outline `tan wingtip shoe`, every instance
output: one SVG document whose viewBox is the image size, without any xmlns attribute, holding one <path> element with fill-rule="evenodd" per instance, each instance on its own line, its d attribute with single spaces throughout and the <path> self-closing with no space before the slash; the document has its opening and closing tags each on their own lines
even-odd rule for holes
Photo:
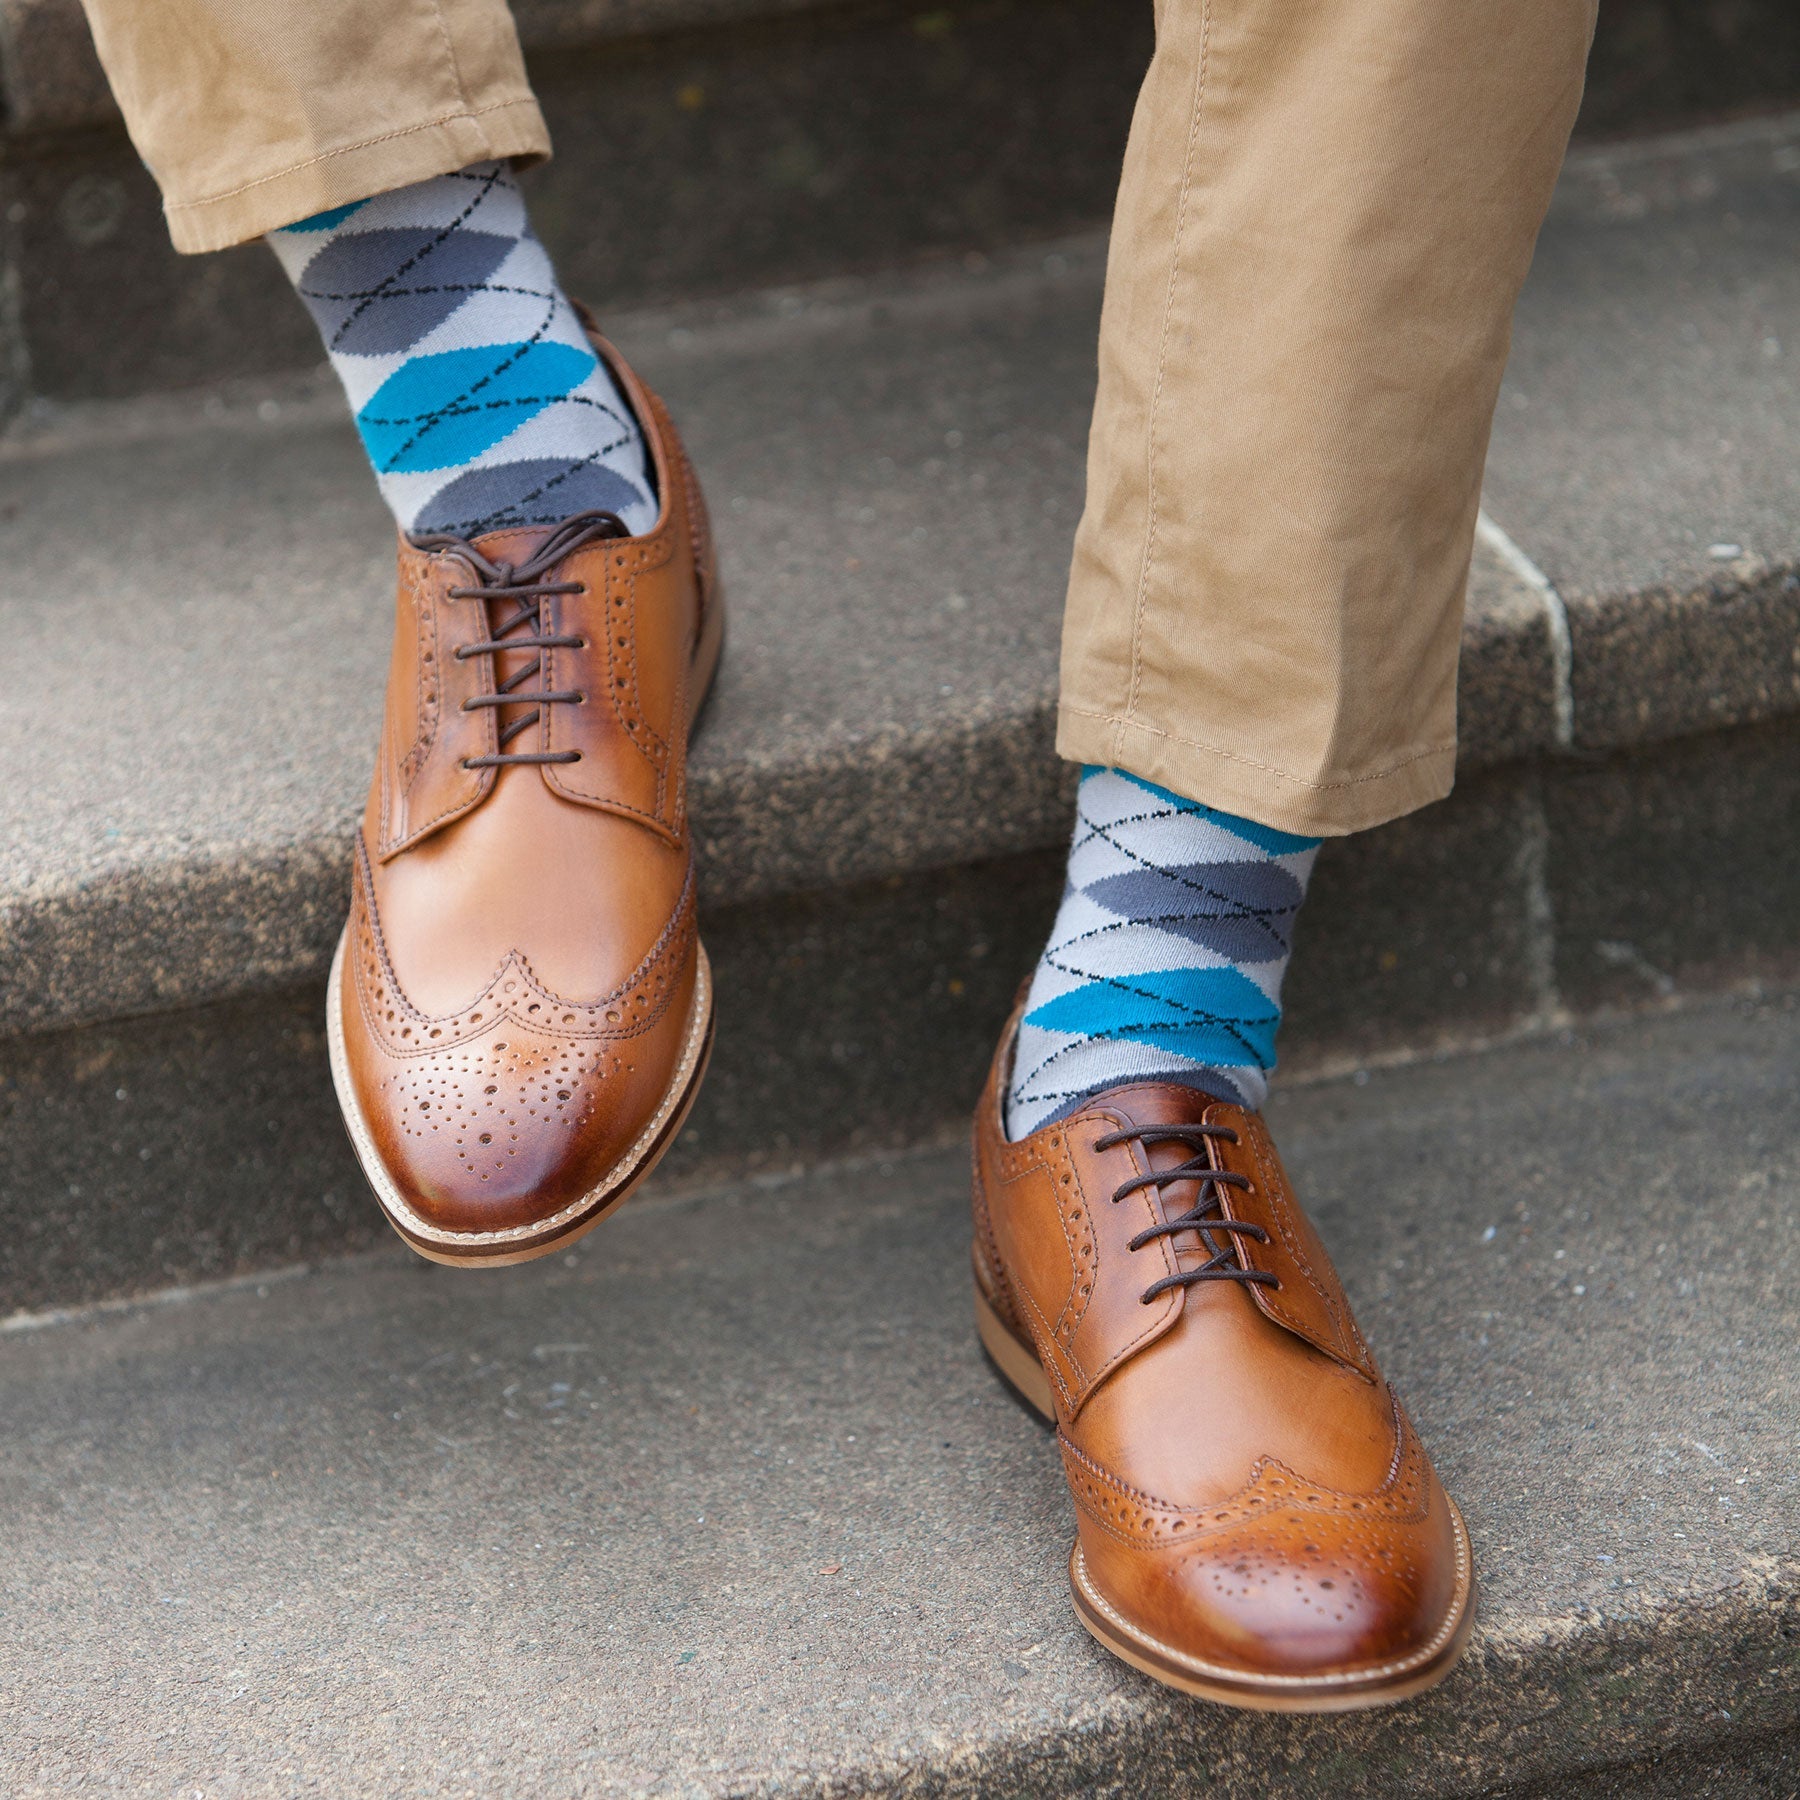
<svg viewBox="0 0 1800 1800">
<path fill-rule="evenodd" d="M 632 537 L 610 513 L 579 514 L 554 527 L 401 541 L 395 638 L 381 748 L 357 844 L 351 911 L 332 969 L 326 1020 L 334 1081 L 355 1151 L 391 1224 L 424 1257 L 472 1267 L 517 1263 L 564 1247 L 623 1202 L 677 1136 L 705 1073 L 713 1035 L 712 977 L 698 934 L 685 779 L 687 739 L 719 661 L 724 618 L 703 499 L 667 413 L 603 340 L 595 337 L 646 431 L 662 505 L 654 528 Z"/>
<path fill-rule="evenodd" d="M 1016 1020 L 1003 1041 L 975 1120 L 974 1249 L 978 1333 L 999 1372 L 1056 1430 L 1078 1519 L 1069 1577 L 1079 1620 L 1110 1651 L 1166 1685 L 1243 1709 L 1334 1712 L 1391 1703 L 1442 1681 L 1466 1646 L 1476 1605 L 1469 1537 L 1405 1413 L 1375 1366 L 1322 1244 L 1296 1203 L 1261 1117 L 1169 1083 L 1117 1087 L 1015 1144 L 1006 1142 L 1000 1115 Z"/>
</svg>

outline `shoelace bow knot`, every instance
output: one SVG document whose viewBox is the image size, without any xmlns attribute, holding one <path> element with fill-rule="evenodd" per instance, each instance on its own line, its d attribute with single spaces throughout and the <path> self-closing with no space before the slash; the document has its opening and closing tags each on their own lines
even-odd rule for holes
<svg viewBox="0 0 1800 1800">
<path fill-rule="evenodd" d="M 555 704 L 582 704 L 587 696 L 579 690 L 555 691 L 525 685 L 544 673 L 543 650 L 586 648 L 586 638 L 550 632 L 544 604 L 552 597 L 585 592 L 585 582 L 544 582 L 543 573 L 588 541 L 631 535 L 623 521 L 611 511 L 591 510 L 564 519 L 529 560 L 516 567 L 508 561 L 492 562 L 465 539 L 446 533 L 409 534 L 408 542 L 421 551 L 448 551 L 469 563 L 478 585 L 449 587 L 446 597 L 481 601 L 487 639 L 457 647 L 453 654 L 461 662 L 479 656 L 492 656 L 496 691 L 464 700 L 461 709 L 530 707 L 524 715 L 510 720 L 501 715 L 497 753 L 461 759 L 463 769 L 578 762 L 580 750 L 507 752 L 505 746 L 543 717 L 544 709 Z M 508 678 L 500 680 L 498 658 L 505 652 L 537 652 Z M 492 603 L 514 601 L 514 611 L 496 624 Z"/>
<path fill-rule="evenodd" d="M 1151 1170 L 1120 1185 L 1111 1196 L 1115 1205 L 1131 1193 L 1147 1187 L 1158 1190 L 1180 1181 L 1193 1181 L 1199 1186 L 1196 1201 L 1190 1211 L 1144 1230 L 1128 1243 L 1132 1252 L 1155 1239 L 1194 1230 L 1210 1255 L 1203 1265 L 1169 1275 L 1152 1284 L 1139 1298 L 1146 1306 L 1167 1290 L 1222 1280 L 1279 1288 L 1281 1280 L 1273 1273 L 1245 1267 L 1237 1258 L 1237 1238 L 1241 1236 L 1266 1244 L 1270 1235 L 1258 1224 L 1223 1217 L 1221 1187 L 1250 1188 L 1249 1178 L 1234 1171 L 1215 1169 L 1208 1159 L 1208 1140 L 1215 1139 L 1237 1144 L 1239 1135 L 1227 1125 L 1138 1125 L 1109 1134 L 1095 1141 L 1096 1152 L 1135 1140 L 1147 1150 L 1154 1143 L 1179 1142 L 1195 1152 L 1189 1159 L 1167 1170 Z"/>
</svg>

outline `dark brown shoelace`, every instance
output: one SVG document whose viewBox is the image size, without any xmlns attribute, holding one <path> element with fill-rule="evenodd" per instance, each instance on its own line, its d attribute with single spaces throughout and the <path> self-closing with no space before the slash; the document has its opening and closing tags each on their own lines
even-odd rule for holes
<svg viewBox="0 0 1800 1800">
<path fill-rule="evenodd" d="M 1270 1272 L 1246 1268 L 1237 1259 L 1236 1238 L 1244 1235 L 1266 1245 L 1269 1233 L 1257 1224 L 1225 1218 L 1222 1213 L 1220 1187 L 1250 1187 L 1247 1177 L 1232 1171 L 1214 1170 L 1207 1159 L 1207 1139 L 1238 1143 L 1237 1133 L 1227 1125 L 1168 1125 L 1134 1126 L 1097 1139 L 1094 1148 L 1098 1152 L 1132 1140 L 1147 1149 L 1154 1143 L 1180 1142 L 1195 1152 L 1188 1160 L 1166 1170 L 1153 1170 L 1120 1185 L 1111 1198 L 1115 1204 L 1133 1192 L 1150 1186 L 1158 1190 L 1180 1181 L 1194 1181 L 1200 1191 L 1190 1211 L 1143 1231 L 1129 1242 L 1133 1252 L 1155 1239 L 1195 1231 L 1209 1254 L 1209 1260 L 1196 1268 L 1179 1271 L 1152 1284 L 1140 1297 L 1146 1306 L 1167 1290 L 1220 1280 L 1279 1287 L 1279 1278 Z"/>
<path fill-rule="evenodd" d="M 550 633 L 544 604 L 550 597 L 584 592 L 585 583 L 544 581 L 540 577 L 559 561 L 590 540 L 630 535 L 623 521 L 613 512 L 595 510 L 574 514 L 562 522 L 524 564 L 492 563 L 467 541 L 450 533 L 409 534 L 409 542 L 421 551 L 449 551 L 465 559 L 476 573 L 477 585 L 449 588 L 448 598 L 481 600 L 487 639 L 456 648 L 456 660 L 527 650 L 539 652 L 504 681 L 498 679 L 498 661 L 494 662 L 495 692 L 466 699 L 461 709 L 530 707 L 522 716 L 509 719 L 500 713 L 499 753 L 462 759 L 463 769 L 580 761 L 580 750 L 507 752 L 505 746 L 543 717 L 544 709 L 555 704 L 581 704 L 586 697 L 580 690 L 556 691 L 525 686 L 543 673 L 542 650 L 586 647 L 585 638 Z M 494 605 L 513 602 L 513 610 L 496 623 Z"/>
</svg>

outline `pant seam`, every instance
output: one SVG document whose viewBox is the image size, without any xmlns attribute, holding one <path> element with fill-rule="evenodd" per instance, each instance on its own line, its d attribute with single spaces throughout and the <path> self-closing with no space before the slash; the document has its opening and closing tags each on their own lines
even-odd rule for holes
<svg viewBox="0 0 1800 1800">
<path fill-rule="evenodd" d="M 1299 777 L 1258 759 L 1159 727 L 1108 712 L 1086 708 L 1065 702 L 1059 710 L 1075 716 L 1089 718 L 1115 727 L 1115 754 L 1122 754 L 1126 730 L 1136 731 L 1256 769 L 1298 788 L 1319 792 L 1346 789 L 1387 779 L 1418 762 L 1436 756 L 1455 753 L 1455 740 L 1422 748 L 1371 773 L 1336 781 L 1322 782 Z"/>
<path fill-rule="evenodd" d="M 442 0 L 431 0 L 433 13 L 437 21 L 440 38 L 464 114 L 471 112 L 469 91 L 463 77 L 451 32 L 445 19 Z"/>
<path fill-rule="evenodd" d="M 1157 462 L 1156 454 L 1157 422 L 1166 376 L 1168 352 L 1197 140 L 1205 97 L 1210 44 L 1211 0 L 1203 0 L 1200 53 L 1197 63 L 1188 135 L 1170 254 L 1170 269 L 1159 341 L 1156 375 L 1146 425 L 1146 484 L 1147 506 L 1146 534 L 1133 613 L 1131 647 L 1131 675 L 1124 718 L 1118 721 L 1115 733 L 1116 752 L 1122 751 L 1124 722 L 1135 716 L 1142 680 L 1141 636 L 1151 571 L 1156 551 L 1158 516 Z"/>
<path fill-rule="evenodd" d="M 527 94 L 478 108 L 470 108 L 335 147 L 229 189 L 189 200 L 165 202 L 165 210 L 170 213 L 203 208 L 238 196 L 307 168 L 380 144 L 489 114 L 536 104 Z"/>
</svg>

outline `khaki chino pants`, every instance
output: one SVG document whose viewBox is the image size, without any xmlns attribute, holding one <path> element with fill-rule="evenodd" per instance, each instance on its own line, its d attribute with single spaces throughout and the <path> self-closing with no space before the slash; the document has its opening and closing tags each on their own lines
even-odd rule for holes
<svg viewBox="0 0 1800 1800">
<path fill-rule="evenodd" d="M 1058 750 L 1072 759 L 1115 766 L 1285 830 L 1332 836 L 1373 825 L 1445 795 L 1453 779 L 1458 641 L 1483 463 L 1515 305 L 1579 101 L 1596 0 L 1156 0 L 1157 48 L 1134 116 L 1112 236 L 1087 477 L 1065 617 Z M 540 159 L 550 148 L 503 0 L 85 0 L 99 49 L 137 147 L 161 184 L 176 248 L 198 252 L 245 240 L 323 209 L 490 158 Z"/>
</svg>

